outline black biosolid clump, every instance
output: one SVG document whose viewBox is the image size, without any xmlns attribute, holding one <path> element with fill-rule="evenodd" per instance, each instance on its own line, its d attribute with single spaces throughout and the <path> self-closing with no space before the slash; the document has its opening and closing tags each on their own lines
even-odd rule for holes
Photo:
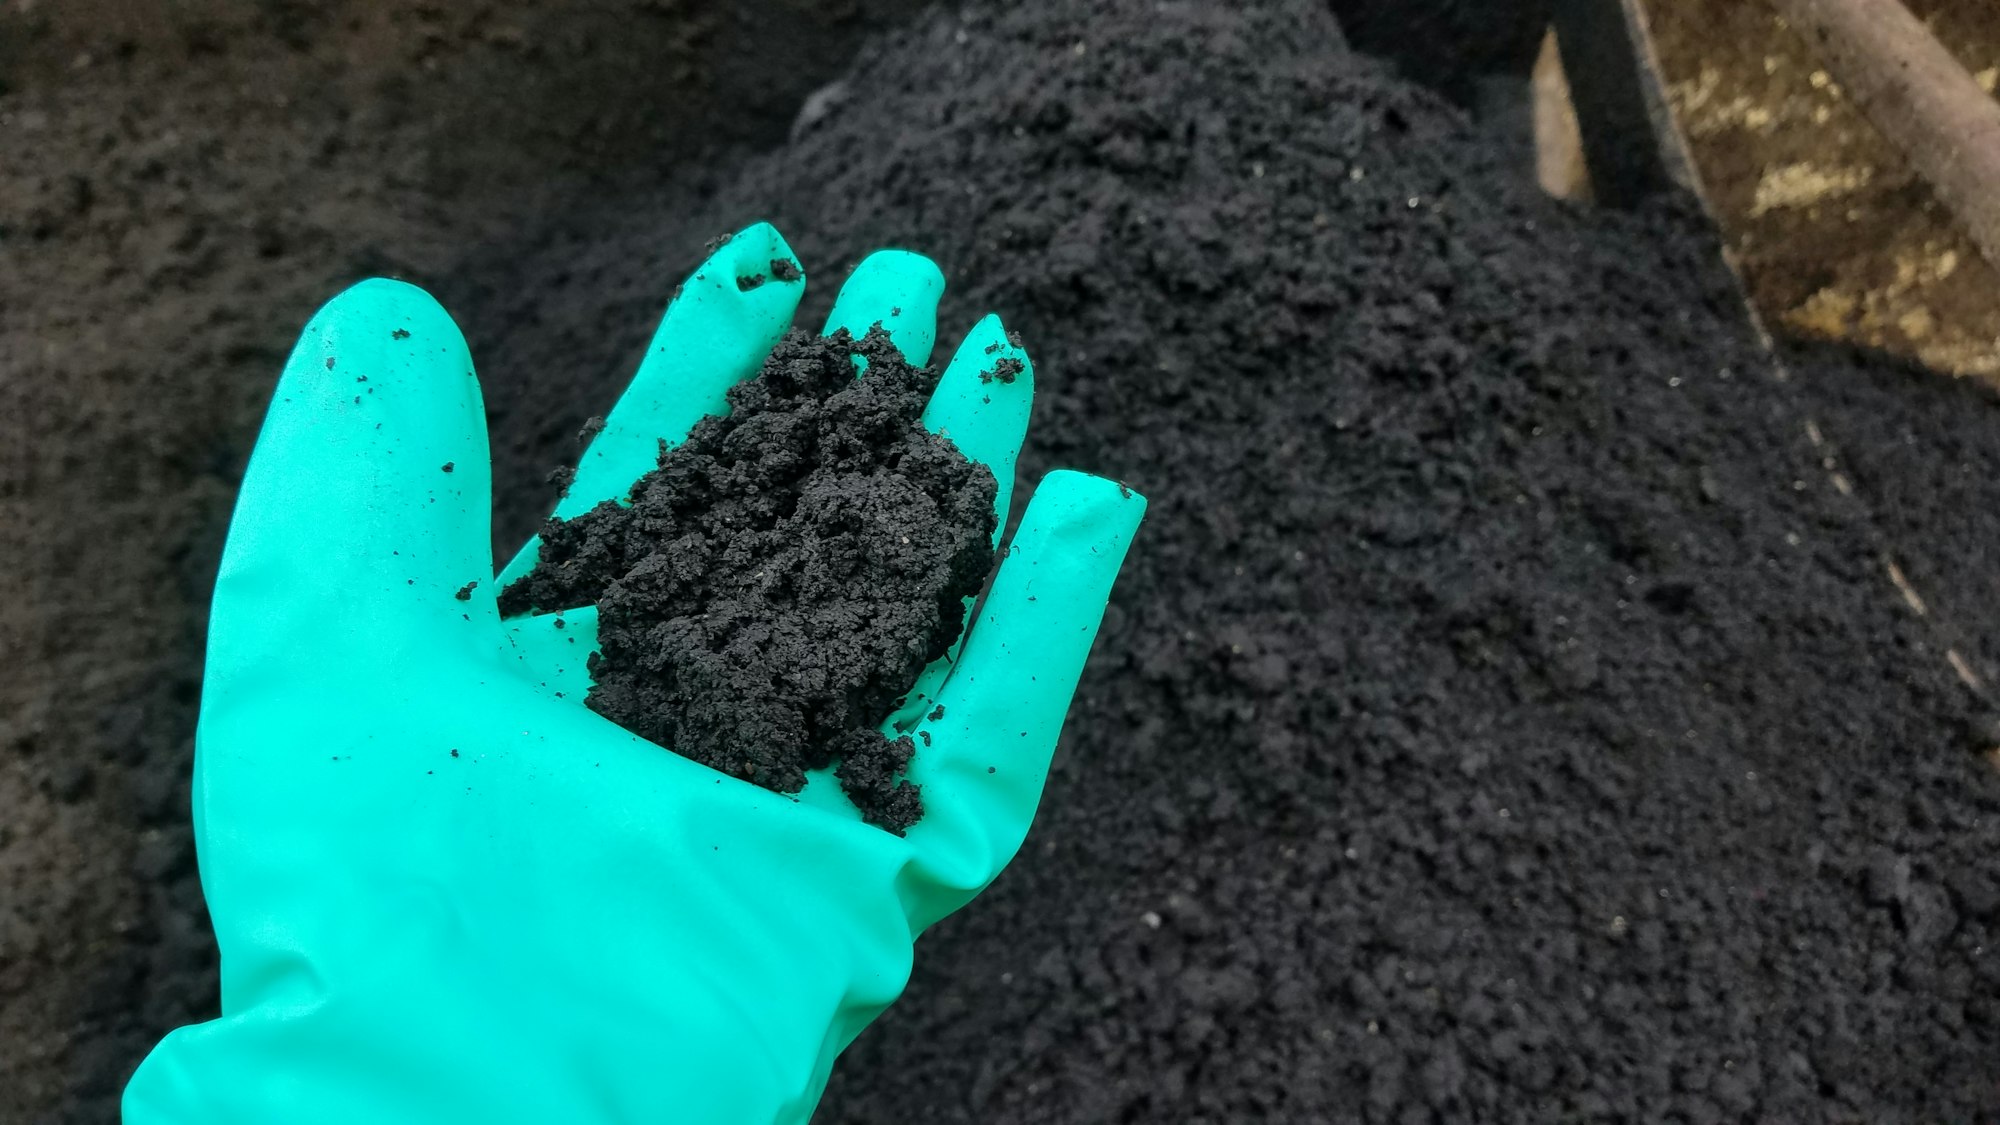
<svg viewBox="0 0 2000 1125">
<path fill-rule="evenodd" d="M 918 787 L 904 779 L 914 747 L 908 738 L 886 739 L 877 729 L 927 664 L 944 654 L 962 627 L 964 599 L 977 592 L 993 563 L 995 481 L 990 472 L 920 423 L 934 376 L 907 363 L 879 326 L 858 342 L 845 330 L 823 338 L 794 331 L 776 347 L 760 374 L 729 391 L 730 413 L 705 419 L 633 486 L 630 507 L 607 501 L 574 518 L 545 524 L 538 566 L 503 592 L 503 613 L 599 606 L 599 653 L 591 659 L 590 707 L 633 731 L 729 775 L 787 794 L 802 788 L 807 771 L 836 764 L 843 788 L 869 821 L 900 834 L 922 815 Z M 866 360 L 866 378 L 856 378 L 855 356 Z"/>
<path fill-rule="evenodd" d="M 980 378 L 983 383 L 999 382 L 1005 384 L 1012 384 L 1025 368 L 1025 364 L 1020 359 L 1009 357 L 998 361 L 992 369 L 981 373 Z"/>
</svg>

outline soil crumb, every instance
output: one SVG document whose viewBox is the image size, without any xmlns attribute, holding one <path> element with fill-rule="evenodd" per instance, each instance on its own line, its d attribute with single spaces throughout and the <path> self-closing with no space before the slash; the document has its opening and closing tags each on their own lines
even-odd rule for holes
<svg viewBox="0 0 2000 1125">
<path fill-rule="evenodd" d="M 544 525 L 539 565 L 502 594 L 503 613 L 599 606 L 599 652 L 591 658 L 590 707 L 628 729 L 730 775 L 785 794 L 800 790 L 807 771 L 839 763 L 838 779 L 867 820 L 899 834 L 922 816 L 918 787 L 902 779 L 914 749 L 907 738 L 890 741 L 876 729 L 927 664 L 943 655 L 962 629 L 965 600 L 977 592 L 992 567 L 995 487 L 991 473 L 921 424 L 934 376 L 907 363 L 879 325 L 859 342 L 844 330 L 823 338 L 794 330 L 777 346 L 758 376 L 730 389 L 728 414 L 707 417 L 633 487 L 630 507 L 608 500 L 577 517 Z M 866 377 L 856 378 L 856 357 L 866 361 Z"/>
</svg>

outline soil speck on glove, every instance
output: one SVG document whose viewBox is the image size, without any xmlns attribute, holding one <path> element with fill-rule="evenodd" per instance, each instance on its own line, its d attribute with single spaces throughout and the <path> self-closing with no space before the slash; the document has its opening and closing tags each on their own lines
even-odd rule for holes
<svg viewBox="0 0 2000 1125">
<path fill-rule="evenodd" d="M 590 664 L 595 683 L 587 705 L 633 731 L 722 772 L 785 794 L 800 790 L 807 771 L 835 764 L 843 788 L 869 821 L 899 834 L 922 815 L 918 787 L 902 779 L 915 748 L 909 738 L 889 740 L 876 729 L 930 661 L 942 656 L 962 628 L 964 599 L 977 592 L 993 563 L 995 483 L 990 472 L 920 424 L 934 376 L 908 364 L 879 327 L 857 343 L 845 330 L 825 338 L 794 331 L 774 349 L 761 374 L 729 391 L 730 413 L 705 419 L 634 486 L 630 508 L 608 501 L 571 520 L 551 520 L 543 527 L 540 563 L 501 595 L 503 613 L 598 605 L 600 650 Z M 854 356 L 867 359 L 867 378 L 856 379 Z"/>
<path fill-rule="evenodd" d="M 1011 384 L 1026 367 L 1021 360 L 1009 357 L 998 361 L 990 371 L 982 373 L 980 377 L 983 383 L 999 382 L 1003 384 Z"/>
</svg>

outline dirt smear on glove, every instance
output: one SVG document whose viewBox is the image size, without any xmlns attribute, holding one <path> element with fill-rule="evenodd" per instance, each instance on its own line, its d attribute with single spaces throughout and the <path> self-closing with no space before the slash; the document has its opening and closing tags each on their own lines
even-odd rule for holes
<svg viewBox="0 0 2000 1125">
<path fill-rule="evenodd" d="M 629 507 L 609 500 L 572 519 L 546 522 L 537 567 L 502 593 L 503 613 L 599 607 L 599 652 L 592 656 L 589 707 L 632 731 L 731 776 L 783 793 L 797 793 L 810 771 L 837 764 L 842 787 L 869 821 L 899 834 L 922 815 L 919 787 L 899 778 L 914 751 L 908 737 L 891 740 L 877 730 L 926 665 L 945 654 L 962 629 L 965 604 L 992 570 L 995 486 L 992 475 L 920 421 L 936 377 L 907 363 L 880 326 L 858 342 L 844 330 L 823 338 L 794 330 L 776 347 L 759 374 L 728 391 L 729 413 L 706 418 L 633 486 Z M 866 361 L 866 377 L 856 378 L 856 356 Z"/>
</svg>

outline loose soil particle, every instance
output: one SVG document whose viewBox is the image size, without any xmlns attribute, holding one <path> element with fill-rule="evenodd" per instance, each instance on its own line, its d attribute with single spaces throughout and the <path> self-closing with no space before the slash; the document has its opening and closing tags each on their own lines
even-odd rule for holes
<svg viewBox="0 0 2000 1125">
<path fill-rule="evenodd" d="M 876 730 L 928 663 L 944 655 L 963 627 L 965 600 L 976 593 L 992 566 L 995 486 L 992 475 L 920 421 L 936 376 L 908 364 L 880 326 L 858 342 L 844 329 L 824 338 L 794 330 L 777 346 L 759 374 L 728 391 L 728 413 L 706 418 L 633 486 L 629 506 L 608 500 L 572 519 L 545 523 L 537 567 L 502 593 L 503 613 L 598 605 L 600 651 L 591 657 L 590 707 L 634 732 L 725 773 L 785 794 L 799 791 L 808 771 L 839 762 L 838 779 L 868 820 L 900 834 L 922 814 L 917 786 L 899 780 L 913 748 Z"/>
</svg>

